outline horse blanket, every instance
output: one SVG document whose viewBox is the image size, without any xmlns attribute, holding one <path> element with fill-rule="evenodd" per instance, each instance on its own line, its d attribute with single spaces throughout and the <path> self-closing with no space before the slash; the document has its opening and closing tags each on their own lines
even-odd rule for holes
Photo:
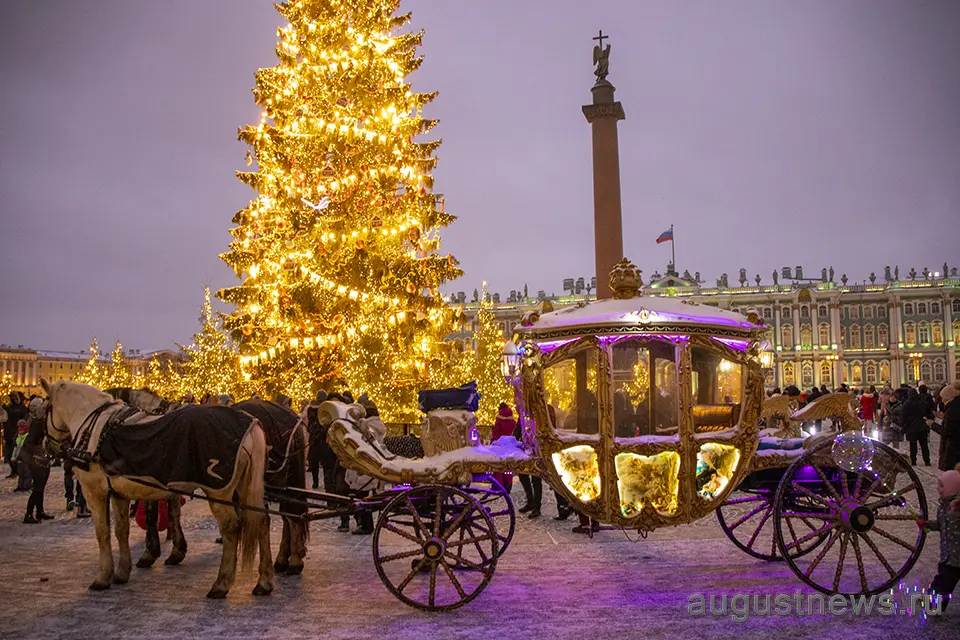
<svg viewBox="0 0 960 640">
<path fill-rule="evenodd" d="M 482 395 L 477 392 L 477 381 L 472 381 L 460 387 L 436 390 L 421 390 L 418 395 L 418 405 L 421 412 L 427 413 L 436 409 L 457 409 L 476 412 Z"/>
<path fill-rule="evenodd" d="M 190 405 L 145 423 L 134 425 L 119 424 L 106 428 L 101 439 L 97 461 L 109 475 L 121 475 L 153 479 L 163 485 L 178 484 L 198 485 L 216 490 L 225 488 L 233 478 L 240 444 L 251 423 L 251 415 L 229 407 L 202 405 Z"/>
<path fill-rule="evenodd" d="M 420 438 L 412 435 L 406 436 L 388 436 L 384 438 L 383 442 L 386 449 L 393 454 L 405 458 L 415 459 L 424 457 L 424 450 Z"/>
<path fill-rule="evenodd" d="M 232 408 L 249 413 L 260 421 L 265 434 L 266 443 L 270 447 L 269 454 L 268 471 L 276 470 L 282 467 L 288 453 L 288 444 L 300 417 L 291 410 L 274 403 L 260 399 L 250 399 L 233 405 Z"/>
</svg>

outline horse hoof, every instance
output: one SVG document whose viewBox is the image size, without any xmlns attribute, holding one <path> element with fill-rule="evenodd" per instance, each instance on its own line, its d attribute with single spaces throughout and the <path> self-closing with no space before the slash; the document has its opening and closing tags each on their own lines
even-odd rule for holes
<svg viewBox="0 0 960 640">
<path fill-rule="evenodd" d="M 113 584 L 120 585 L 126 584 L 128 582 L 129 578 L 130 577 L 122 577 L 118 575 L 115 575 L 112 580 Z"/>
<path fill-rule="evenodd" d="M 140 558 L 136 564 L 136 567 L 142 569 L 151 568 L 154 564 L 156 560 L 154 557 L 154 559 Z"/>
<path fill-rule="evenodd" d="M 102 582 L 98 580 L 92 583 L 88 588 L 92 591 L 101 591 L 106 590 L 110 588 L 111 584 L 110 582 Z"/>
<path fill-rule="evenodd" d="M 300 565 L 294 565 L 289 567 L 286 571 L 286 575 L 298 575 L 302 574 L 304 568 L 302 564 Z"/>
<path fill-rule="evenodd" d="M 207 598 L 212 599 L 224 599 L 227 594 L 227 590 L 216 588 L 212 588 L 206 595 Z"/>
<path fill-rule="evenodd" d="M 179 556 L 170 556 L 163 562 L 167 566 L 175 566 L 181 564 L 184 558 Z"/>
<path fill-rule="evenodd" d="M 252 593 L 256 596 L 261 596 L 268 595 L 272 592 L 272 588 L 268 588 L 264 587 L 258 584 L 254 588 Z"/>
<path fill-rule="evenodd" d="M 276 573 L 285 573 L 289 570 L 289 565 L 284 563 L 279 562 L 275 562 L 274 569 Z"/>
</svg>

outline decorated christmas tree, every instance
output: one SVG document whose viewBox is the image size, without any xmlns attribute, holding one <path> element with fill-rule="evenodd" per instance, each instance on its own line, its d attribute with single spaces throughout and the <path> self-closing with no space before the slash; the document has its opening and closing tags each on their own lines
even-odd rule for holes
<svg viewBox="0 0 960 640">
<path fill-rule="evenodd" d="M 0 373 L 0 404 L 6 403 L 13 388 L 13 379 L 12 374 L 8 371 Z"/>
<path fill-rule="evenodd" d="M 129 367 L 126 362 L 122 345 L 120 341 L 116 341 L 115 348 L 111 354 L 111 364 L 104 370 L 101 382 L 101 388 L 106 389 L 130 387 L 134 387 L 134 380 Z"/>
<path fill-rule="evenodd" d="M 172 400 L 179 399 L 182 394 L 182 385 L 183 381 L 177 371 L 168 363 L 165 367 L 159 360 L 155 354 L 149 364 L 148 371 L 144 385 L 162 397 Z"/>
<path fill-rule="evenodd" d="M 220 325 L 219 319 L 214 313 L 211 305 L 209 288 L 205 288 L 205 297 L 200 316 L 201 330 L 193 336 L 193 343 L 188 346 L 178 345 L 187 356 L 187 360 L 183 365 L 183 374 L 179 385 L 184 392 L 190 391 L 198 400 L 209 394 L 231 394 L 236 399 L 246 399 L 250 385 L 245 380 L 240 368 L 238 352 Z"/>
<path fill-rule="evenodd" d="M 356 394 L 365 391 L 377 402 L 386 419 L 409 419 L 414 415 L 418 388 L 448 383 L 449 345 L 442 339 L 455 329 L 458 317 L 447 308 L 438 290 L 442 282 L 461 275 L 454 257 L 439 254 L 439 230 L 455 218 L 444 212 L 443 197 L 433 191 L 432 171 L 439 142 L 418 139 L 436 125 L 420 112 L 436 95 L 413 92 L 405 78 L 422 64 L 416 52 L 423 34 L 406 30 L 410 14 L 397 14 L 398 0 L 298 0 L 277 5 L 288 24 L 278 30 L 277 66 L 257 72 L 254 96 L 263 113 L 259 122 L 239 130 L 239 139 L 251 146 L 246 163 L 257 168 L 237 175 L 256 191 L 256 197 L 234 217 L 233 242 L 221 257 L 243 281 L 241 285 L 219 291 L 219 298 L 237 306 L 224 323 L 239 344 L 245 374 L 264 385 L 268 393 L 284 392 L 298 400 L 312 395 L 317 387 L 349 387 Z"/>
<path fill-rule="evenodd" d="M 107 375 L 107 368 L 100 363 L 101 354 L 96 336 L 94 337 L 90 347 L 90 357 L 82 369 L 73 380 L 100 388 L 109 388 L 104 385 Z"/>
<path fill-rule="evenodd" d="M 466 362 L 466 379 L 475 379 L 482 397 L 477 415 L 479 423 L 485 425 L 492 425 L 495 421 L 500 402 L 505 402 L 513 407 L 514 401 L 513 392 L 504 379 L 501 367 L 501 359 L 505 342 L 502 330 L 491 310 L 484 281 L 483 286 L 483 295 L 476 320 L 477 324 L 473 337 L 476 344 L 476 352 L 472 354 L 465 354 Z"/>
</svg>

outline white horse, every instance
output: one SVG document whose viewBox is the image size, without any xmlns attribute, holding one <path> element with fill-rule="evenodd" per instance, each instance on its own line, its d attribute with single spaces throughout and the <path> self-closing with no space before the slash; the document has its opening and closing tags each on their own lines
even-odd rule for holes
<svg viewBox="0 0 960 640">
<path fill-rule="evenodd" d="M 220 490 L 189 484 L 179 486 L 172 484 L 167 488 L 189 491 L 199 487 L 211 501 L 208 505 L 218 522 L 223 548 L 217 579 L 207 594 L 208 598 L 224 598 L 234 582 L 238 555 L 243 568 L 251 566 L 259 550 L 259 577 L 253 595 L 267 595 L 274 589 L 274 570 L 270 556 L 269 523 L 267 514 L 244 508 L 241 517 L 233 504 L 234 494 L 238 495 L 239 507 L 264 508 L 264 475 L 267 451 L 264 435 L 257 420 L 247 415 L 251 422 L 239 445 L 233 478 Z M 132 567 L 129 543 L 129 500 L 164 500 L 178 496 L 172 492 L 144 485 L 158 483 L 149 478 L 139 478 L 140 482 L 124 476 L 108 476 L 94 456 L 87 470 L 74 467 L 93 516 L 100 555 L 99 574 L 89 589 L 102 590 L 128 581 Z M 75 444 L 85 426 L 92 421 L 86 452 L 95 455 L 105 426 L 113 415 L 125 409 L 124 403 L 91 386 L 62 380 L 51 384 L 41 379 L 41 384 L 49 399 L 50 407 L 47 416 L 47 436 L 57 448 Z M 111 543 L 108 501 L 112 504 L 120 556 L 115 572 Z"/>
</svg>

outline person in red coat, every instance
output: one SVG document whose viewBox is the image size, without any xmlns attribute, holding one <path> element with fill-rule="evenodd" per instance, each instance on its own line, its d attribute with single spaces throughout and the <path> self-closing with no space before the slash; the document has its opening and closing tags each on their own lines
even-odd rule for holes
<svg viewBox="0 0 960 640">
<path fill-rule="evenodd" d="M 500 403 L 497 417 L 494 424 L 492 432 L 492 442 L 496 442 L 500 437 L 514 437 L 514 432 L 516 427 L 516 423 L 511 408 L 505 403 Z M 513 474 L 506 472 L 498 472 L 493 475 L 509 494 L 512 488 L 513 478 Z"/>
<path fill-rule="evenodd" d="M 871 385 L 868 392 L 862 394 L 859 400 L 860 410 L 860 414 L 864 422 L 864 428 L 872 431 L 875 427 L 875 416 L 877 408 L 877 403 L 878 397 L 875 386 Z"/>
</svg>

